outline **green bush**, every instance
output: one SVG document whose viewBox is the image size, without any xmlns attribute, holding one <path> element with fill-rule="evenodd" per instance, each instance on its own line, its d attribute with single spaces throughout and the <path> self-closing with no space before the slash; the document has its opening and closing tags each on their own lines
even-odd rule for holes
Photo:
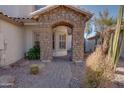
<svg viewBox="0 0 124 93">
<path fill-rule="evenodd" d="M 26 58 L 28 58 L 30 60 L 35 60 L 40 59 L 40 47 L 36 45 L 34 47 L 29 50 L 26 54 Z"/>
</svg>

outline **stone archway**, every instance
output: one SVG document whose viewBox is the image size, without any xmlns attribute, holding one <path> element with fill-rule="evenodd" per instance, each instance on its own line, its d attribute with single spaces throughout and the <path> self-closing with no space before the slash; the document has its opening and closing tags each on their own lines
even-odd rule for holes
<svg viewBox="0 0 124 93">
<path fill-rule="evenodd" d="M 39 16 L 37 20 L 39 21 L 40 25 L 40 39 L 41 55 L 41 61 L 46 62 L 51 62 L 53 57 L 52 54 L 53 54 L 52 43 L 52 30 L 53 26 L 60 25 L 60 24 L 63 25 L 72 26 L 73 31 L 72 32 L 72 61 L 75 62 L 81 62 L 83 61 L 84 49 L 83 43 L 84 41 L 83 34 L 85 26 L 85 23 L 87 19 L 86 20 L 86 16 L 82 15 L 82 14 L 75 11 L 67 7 L 63 6 L 60 6 L 54 9 L 49 11 L 50 12 L 45 12 L 45 13 Z"/>
</svg>

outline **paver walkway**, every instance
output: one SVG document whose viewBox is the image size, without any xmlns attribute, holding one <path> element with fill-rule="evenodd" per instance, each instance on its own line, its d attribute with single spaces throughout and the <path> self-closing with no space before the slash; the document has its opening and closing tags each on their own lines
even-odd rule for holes
<svg viewBox="0 0 124 93">
<path fill-rule="evenodd" d="M 15 77 L 16 78 L 16 82 L 14 87 L 18 87 L 23 88 L 23 87 L 28 88 L 58 88 L 65 88 L 74 87 L 80 87 L 80 85 L 78 85 L 79 81 L 78 82 L 78 77 L 73 76 L 76 75 L 71 71 L 76 71 L 76 74 L 78 74 L 78 72 L 81 76 L 81 73 L 75 70 L 78 67 L 73 67 L 77 65 L 75 65 L 72 63 L 68 61 L 58 60 L 54 61 L 56 62 L 47 63 L 43 63 L 39 61 L 29 61 L 23 60 L 23 61 L 18 63 L 13 67 L 6 68 L 4 69 L 0 69 L 0 73 L 1 77 L 3 75 L 11 75 Z M 30 65 L 35 63 L 39 65 L 39 67 L 43 67 L 40 69 L 40 73 L 37 75 L 31 75 L 30 72 Z M 74 78 L 77 81 L 73 81 Z M 74 84 L 76 84 L 76 86 L 74 85 L 74 86 L 72 85 Z M 70 84 L 72 84 L 71 87 Z"/>
<path fill-rule="evenodd" d="M 66 62 L 62 63 L 58 62 L 59 63 L 52 62 L 54 63 L 49 63 L 45 64 L 45 66 L 42 72 L 42 70 L 39 72 L 41 72 L 40 74 L 35 76 L 29 75 L 26 74 L 26 78 L 19 75 L 18 78 L 19 79 L 20 79 L 19 81 L 23 80 L 24 81 L 20 82 L 17 83 L 18 87 L 43 87 L 41 88 L 46 87 L 50 87 L 48 88 L 55 87 L 53 88 L 59 87 L 57 88 L 64 87 L 70 87 L 68 86 L 71 76 L 72 76 L 71 69 L 68 63 L 64 63 Z M 25 83 L 26 80 L 26 85 Z"/>
</svg>

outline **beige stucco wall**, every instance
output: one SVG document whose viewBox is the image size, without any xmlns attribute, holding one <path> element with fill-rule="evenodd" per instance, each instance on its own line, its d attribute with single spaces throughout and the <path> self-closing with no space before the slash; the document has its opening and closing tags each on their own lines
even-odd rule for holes
<svg viewBox="0 0 124 93">
<path fill-rule="evenodd" d="M 22 58 L 23 58 L 25 50 L 25 43 L 23 42 L 25 42 L 24 38 L 25 40 L 24 34 L 24 30 L 18 26 L 12 24 L 2 20 L 0 20 L 0 30 L 3 35 L 4 43 L 5 46 L 4 47 L 5 52 L 4 50 L 2 54 L 3 55 L 2 58 L 3 59 L 0 63 L 0 65 L 8 65 L 17 61 L 21 59 Z"/>
<path fill-rule="evenodd" d="M 33 30 L 29 29 L 25 29 L 25 42 L 26 40 L 25 44 L 25 48 L 27 52 L 30 48 L 32 48 L 34 44 L 33 39 L 34 39 L 33 36 Z"/>
<path fill-rule="evenodd" d="M 34 32 L 39 32 L 40 30 L 39 26 L 26 26 L 24 27 L 25 35 L 25 51 L 27 51 L 34 46 Z"/>
</svg>

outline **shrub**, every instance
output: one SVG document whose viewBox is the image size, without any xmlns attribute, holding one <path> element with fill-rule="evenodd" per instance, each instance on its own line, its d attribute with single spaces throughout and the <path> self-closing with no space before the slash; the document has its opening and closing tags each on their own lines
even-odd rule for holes
<svg viewBox="0 0 124 93">
<path fill-rule="evenodd" d="M 86 63 L 86 83 L 87 87 L 94 87 L 92 88 L 99 87 L 112 87 L 113 83 L 112 85 L 112 81 L 114 77 L 114 73 L 113 66 L 111 58 L 107 56 L 104 54 L 101 46 L 100 45 L 97 49 L 96 47 L 96 51 L 94 52 L 87 58 Z"/>
<path fill-rule="evenodd" d="M 35 45 L 34 47 L 29 50 L 26 54 L 26 58 L 30 59 L 28 60 L 33 60 L 40 59 L 40 48 L 39 47 Z"/>
<path fill-rule="evenodd" d="M 36 64 L 32 64 L 30 68 L 30 73 L 35 75 L 39 73 L 39 66 Z"/>
</svg>

